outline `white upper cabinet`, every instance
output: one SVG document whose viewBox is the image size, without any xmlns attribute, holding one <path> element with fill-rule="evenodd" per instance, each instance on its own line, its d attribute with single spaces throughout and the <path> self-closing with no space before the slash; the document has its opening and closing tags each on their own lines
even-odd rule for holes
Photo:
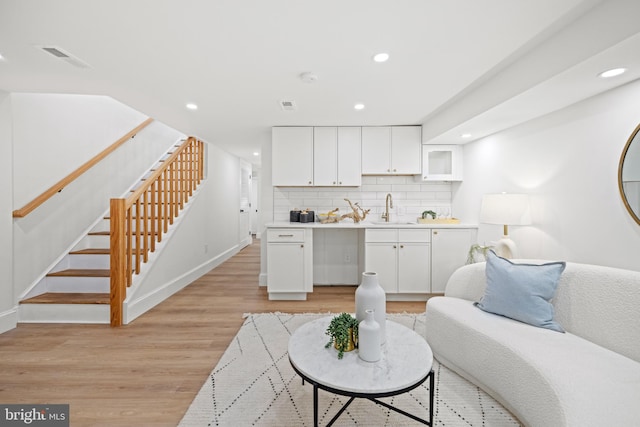
<svg viewBox="0 0 640 427">
<path fill-rule="evenodd" d="M 390 169 L 390 145 L 391 131 L 390 127 L 362 127 L 362 174 L 388 174 Z"/>
<path fill-rule="evenodd" d="M 412 174 L 420 173 L 421 169 L 421 126 L 393 126 L 391 129 L 391 163 L 392 173 L 396 174 Z"/>
<path fill-rule="evenodd" d="M 349 186 L 360 186 L 362 181 L 361 162 L 361 127 L 338 127 L 338 153 L 337 157 L 338 179 L 338 185 Z"/>
<path fill-rule="evenodd" d="M 314 168 L 313 179 L 314 185 L 323 186 L 337 185 L 337 176 L 338 172 L 337 167 L 338 143 L 336 127 L 313 127 L 313 138 L 314 142 L 313 149 L 313 160 Z"/>
<path fill-rule="evenodd" d="M 314 171 L 313 186 L 361 186 L 361 127 L 313 127 L 313 140 L 314 152 L 313 157 Z"/>
<path fill-rule="evenodd" d="M 390 127 L 362 127 L 362 174 L 381 175 L 412 175 L 421 173 L 421 126 L 392 126 Z"/>
<path fill-rule="evenodd" d="M 313 127 L 272 127 L 272 186 L 309 186 L 313 185 Z"/>
<path fill-rule="evenodd" d="M 458 145 L 422 145 L 422 173 L 421 177 L 423 181 L 463 181 L 463 159 L 462 146 Z"/>
</svg>

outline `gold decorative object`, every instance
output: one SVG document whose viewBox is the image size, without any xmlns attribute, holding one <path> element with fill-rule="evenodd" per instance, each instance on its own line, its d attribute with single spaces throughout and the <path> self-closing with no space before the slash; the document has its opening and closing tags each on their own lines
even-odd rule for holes
<svg viewBox="0 0 640 427">
<path fill-rule="evenodd" d="M 418 223 L 423 224 L 459 224 L 460 220 L 456 218 L 438 218 L 434 219 L 430 218 L 424 218 L 418 217 L 417 219 Z"/>
<path fill-rule="evenodd" d="M 335 223 L 339 222 L 342 218 L 338 215 L 335 214 L 339 211 L 339 208 L 336 208 L 326 213 L 317 214 L 320 220 L 320 223 L 324 224 L 327 223 Z"/>
<path fill-rule="evenodd" d="M 364 220 L 370 211 L 370 209 L 365 210 L 360 207 L 358 203 L 353 203 L 348 199 L 343 199 L 348 202 L 353 212 L 348 213 L 341 216 L 341 220 L 347 218 L 353 219 L 354 223 L 358 223 Z"/>
<path fill-rule="evenodd" d="M 347 344 L 342 346 L 338 343 L 337 339 L 334 339 L 334 348 L 339 351 L 341 350 L 344 352 L 348 352 L 353 351 L 356 347 L 353 334 L 353 328 L 349 328 L 348 331 L 348 339 Z"/>
</svg>

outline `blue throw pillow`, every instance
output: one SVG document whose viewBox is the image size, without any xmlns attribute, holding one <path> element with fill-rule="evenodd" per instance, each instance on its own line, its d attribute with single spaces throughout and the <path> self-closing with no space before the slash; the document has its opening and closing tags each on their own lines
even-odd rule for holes
<svg viewBox="0 0 640 427">
<path fill-rule="evenodd" d="M 554 321 L 554 309 L 550 302 L 556 291 L 559 279 L 566 266 L 566 262 L 555 262 L 538 265 L 532 264 L 517 264 L 498 256 L 491 250 L 487 255 L 486 270 L 487 283 L 485 293 L 476 306 L 485 311 L 503 316 L 539 327 L 547 328 L 559 332 L 564 332 L 562 326 Z"/>
</svg>

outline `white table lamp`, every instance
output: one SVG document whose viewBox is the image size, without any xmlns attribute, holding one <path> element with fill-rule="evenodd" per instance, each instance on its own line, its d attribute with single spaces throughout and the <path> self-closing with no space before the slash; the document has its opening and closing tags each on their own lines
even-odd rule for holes
<svg viewBox="0 0 640 427">
<path fill-rule="evenodd" d="M 531 224 L 529 197 L 525 194 L 515 194 L 501 193 L 499 194 L 487 194 L 483 196 L 480 217 L 480 222 L 488 224 L 494 224 L 503 225 L 503 237 L 495 244 L 495 250 L 496 254 L 505 258 L 513 258 L 517 257 L 517 251 L 515 243 L 508 237 L 508 225 L 527 225 Z"/>
</svg>

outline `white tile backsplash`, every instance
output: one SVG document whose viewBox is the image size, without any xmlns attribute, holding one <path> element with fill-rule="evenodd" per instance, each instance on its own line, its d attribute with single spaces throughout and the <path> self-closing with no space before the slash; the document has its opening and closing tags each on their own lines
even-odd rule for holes
<svg viewBox="0 0 640 427">
<path fill-rule="evenodd" d="M 311 209 L 318 213 L 325 212 L 339 207 L 341 215 L 352 211 L 344 199 L 348 198 L 353 203 L 359 203 L 363 209 L 371 209 L 368 218 L 379 220 L 385 208 L 385 200 L 388 193 L 392 194 L 394 206 L 391 212 L 403 220 L 413 220 L 426 210 L 432 210 L 443 216 L 452 216 L 451 207 L 452 188 L 450 182 L 438 182 L 416 183 L 411 176 L 362 176 L 362 187 L 274 187 L 274 221 L 289 221 L 289 211 L 293 209 Z"/>
</svg>

